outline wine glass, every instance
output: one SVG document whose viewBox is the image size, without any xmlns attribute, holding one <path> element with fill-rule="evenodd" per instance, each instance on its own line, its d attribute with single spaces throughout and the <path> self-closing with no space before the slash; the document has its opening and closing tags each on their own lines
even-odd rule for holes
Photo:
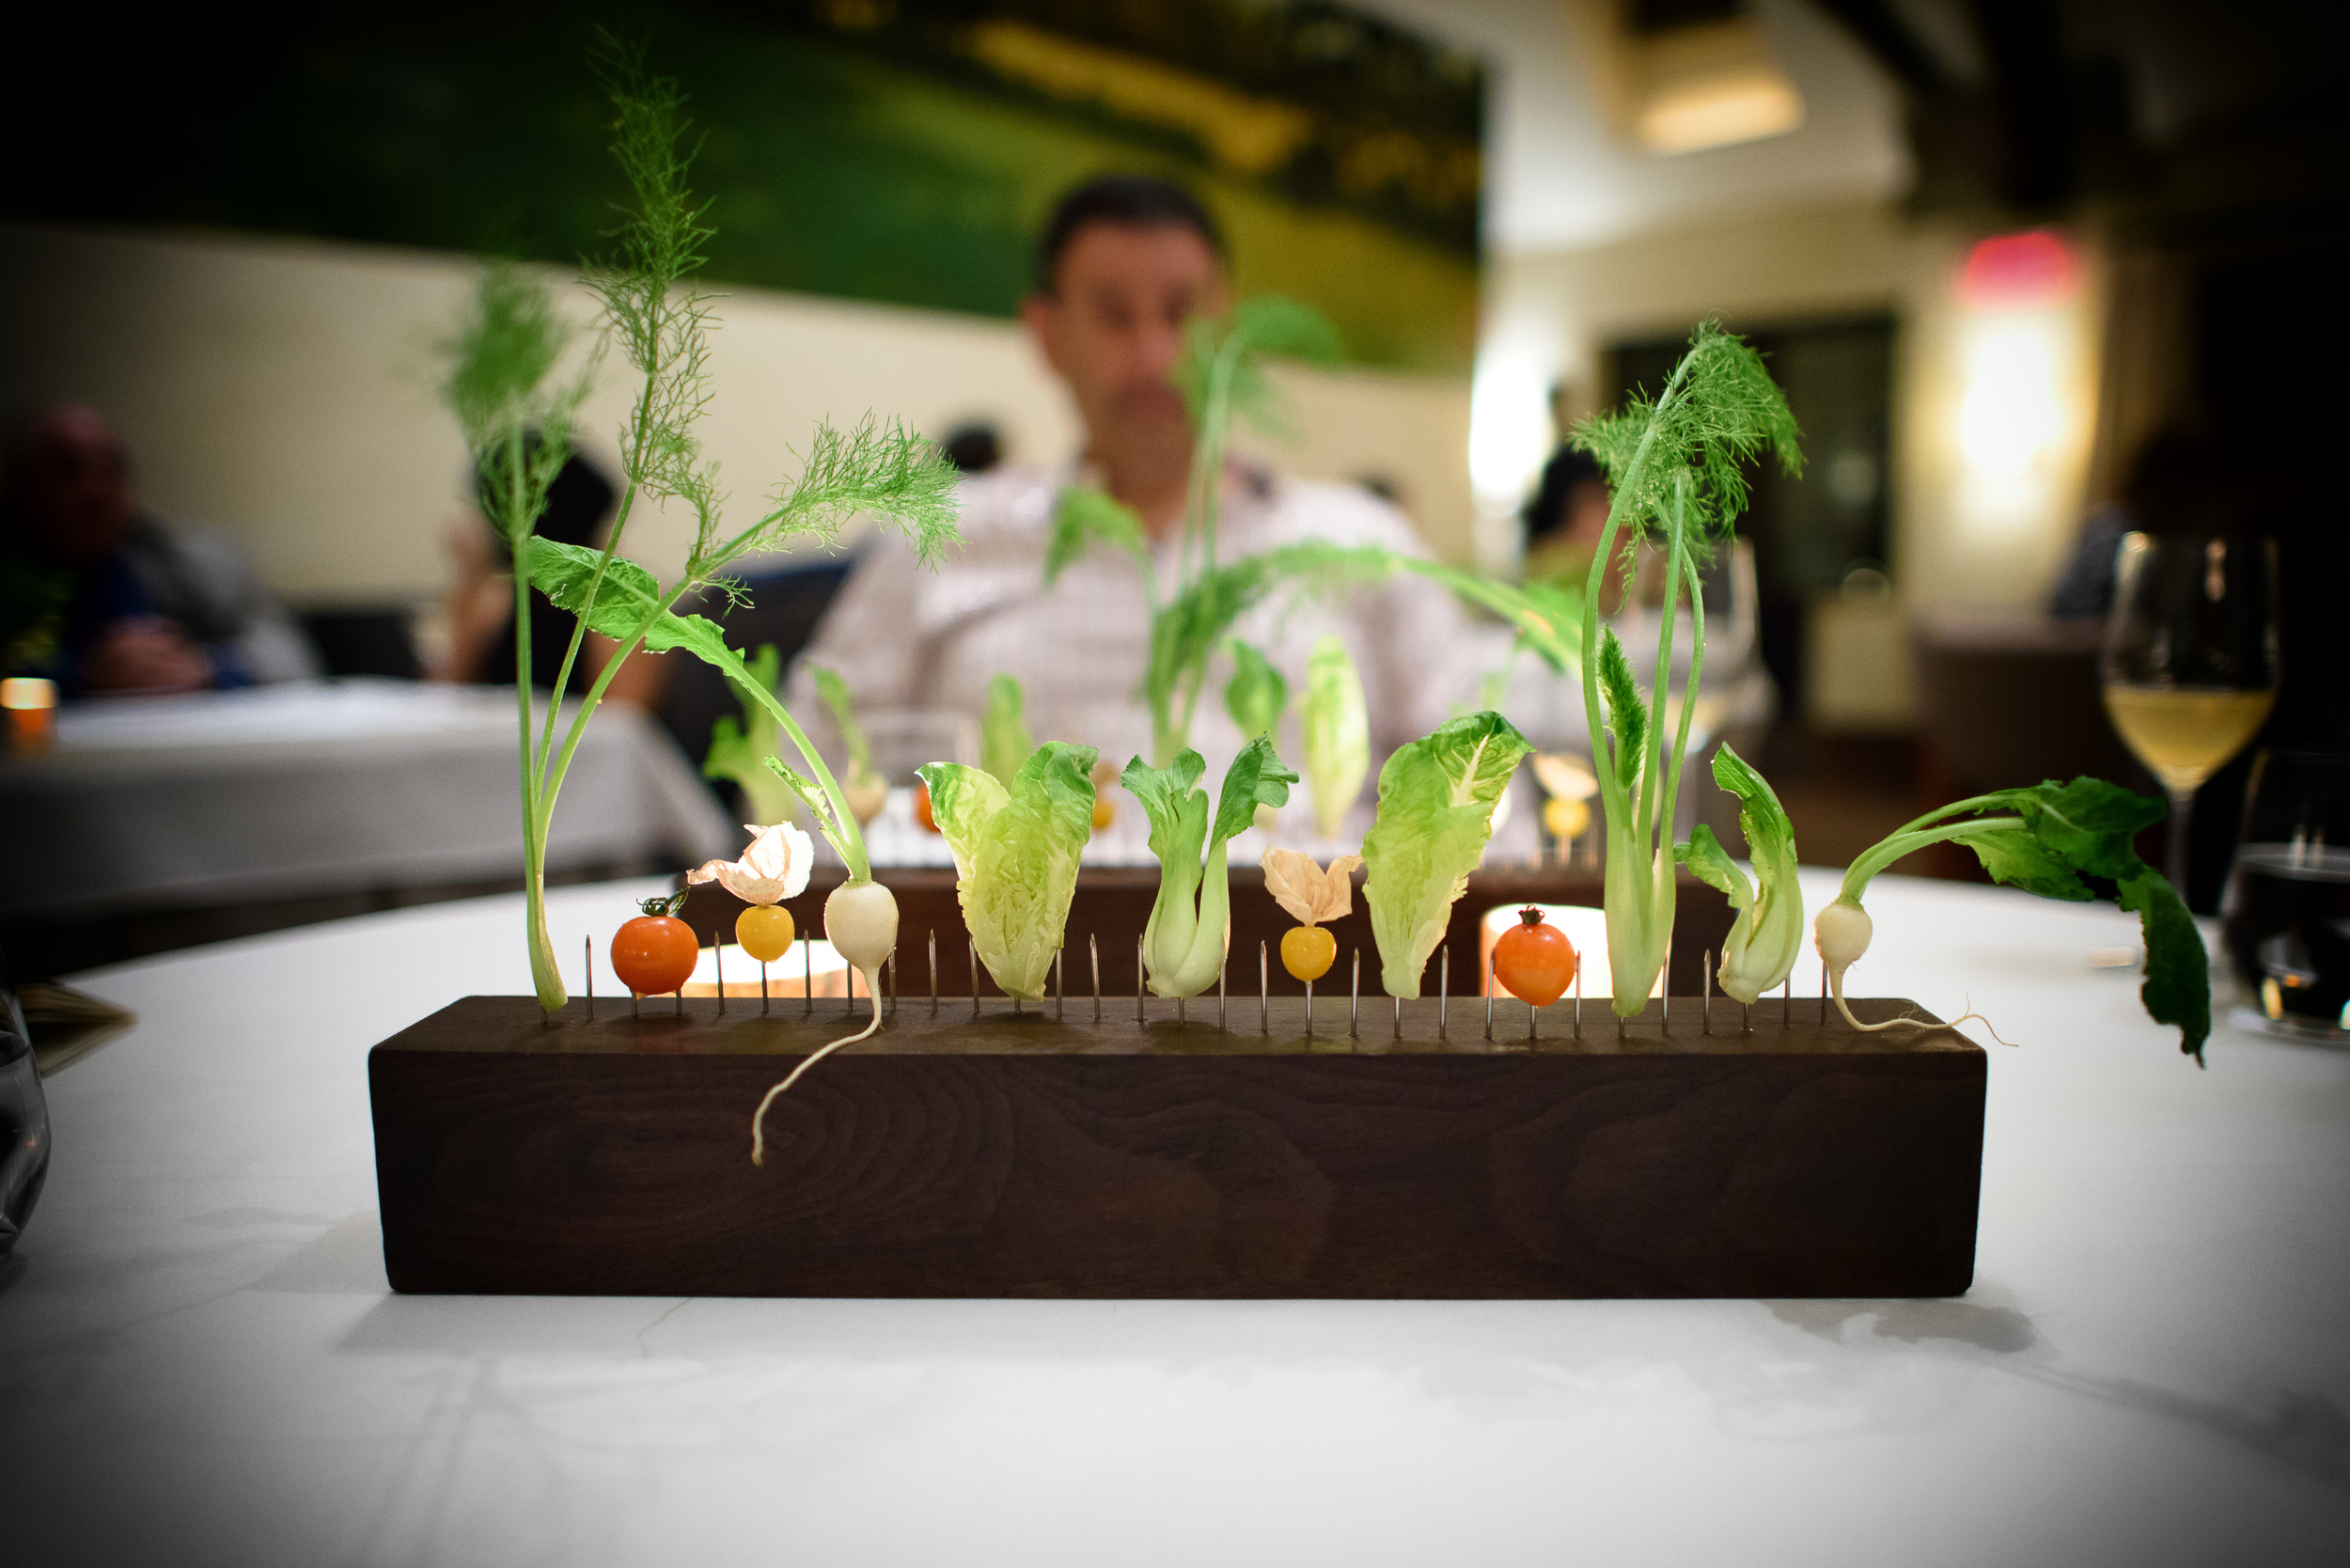
<svg viewBox="0 0 2350 1568">
<path fill-rule="evenodd" d="M 2155 536 L 2133 531 L 2118 549 L 2114 597 L 2099 666 L 2107 713 L 2130 751 L 2158 778 L 2169 797 L 2168 873 L 2183 898 L 2186 898 L 2188 826 L 2194 792 L 2253 739 L 2272 710 L 2280 676 L 2276 552 L 2273 541 L 2247 536 L 2198 534 Z"/>
</svg>

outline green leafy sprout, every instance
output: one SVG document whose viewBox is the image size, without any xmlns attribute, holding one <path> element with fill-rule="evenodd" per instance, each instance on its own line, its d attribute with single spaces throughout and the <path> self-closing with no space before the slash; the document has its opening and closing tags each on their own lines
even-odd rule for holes
<svg viewBox="0 0 2350 1568">
<path fill-rule="evenodd" d="M 1198 995 L 1215 981 L 1223 967 L 1230 936 L 1229 840 L 1252 825 L 1258 806 L 1283 807 L 1298 776 L 1281 761 L 1268 737 L 1261 735 L 1244 746 L 1226 774 L 1212 818 L 1206 792 L 1198 787 L 1206 763 L 1197 751 L 1185 749 L 1167 769 L 1149 768 L 1137 755 L 1126 765 L 1120 782 L 1140 802 L 1150 823 L 1149 843 L 1161 864 L 1161 885 L 1142 939 L 1145 975 L 1154 996 L 1182 997 Z"/>
<path fill-rule="evenodd" d="M 898 524 L 927 564 L 956 540 L 953 471 L 930 445 L 895 423 L 818 428 L 796 478 L 778 484 L 756 522 L 729 533 L 715 464 L 703 459 L 694 427 L 710 401 L 709 337 L 713 299 L 694 283 L 713 231 L 686 181 L 696 153 L 677 83 L 647 72 L 641 53 L 604 34 L 594 63 L 614 108 L 612 149 L 628 187 L 609 259 L 588 268 L 586 283 L 601 303 L 604 343 L 616 346 L 640 382 L 619 438 L 624 494 L 601 552 L 535 536 L 550 482 L 571 454 L 572 429 L 588 381 L 556 379 L 569 337 L 546 287 L 510 267 L 489 267 L 450 351 L 444 395 L 473 451 L 492 525 L 509 542 L 514 559 L 528 935 L 537 997 L 551 1011 L 566 999 L 547 933 L 544 903 L 545 842 L 560 786 L 595 710 L 620 666 L 637 649 L 682 649 L 717 666 L 788 737 L 815 777 L 811 781 L 770 757 L 768 769 L 798 795 L 849 869 L 852 886 L 871 881 L 861 832 L 839 785 L 767 681 L 760 681 L 707 618 L 674 613 L 678 600 L 709 588 L 736 592 L 726 570 L 746 555 L 807 541 L 830 546 L 850 519 L 869 512 Z M 667 586 L 618 552 L 638 502 L 682 502 L 695 517 L 695 537 L 682 572 Z M 533 714 L 528 617 L 530 587 L 579 618 L 540 727 Z M 619 645 L 564 729 L 561 699 L 589 630 Z"/>
<path fill-rule="evenodd" d="M 1699 823 L 1688 843 L 1677 847 L 1677 858 L 1696 876 L 1726 894 L 1736 915 L 1723 946 L 1716 980 L 1725 994 L 1747 1005 L 1786 981 L 1800 952 L 1805 921 L 1792 823 L 1767 781 L 1725 744 L 1715 752 L 1712 767 L 1716 785 L 1741 801 L 1739 823 L 1756 870 L 1753 881 L 1732 861 L 1709 826 Z"/>
<path fill-rule="evenodd" d="M 1581 618 L 1581 677 L 1606 832 L 1605 895 L 1614 1010 L 1623 1017 L 1640 1011 L 1668 955 L 1674 912 L 1676 853 L 1671 826 L 1696 702 L 1684 699 L 1668 741 L 1669 692 L 1677 613 L 1685 596 L 1692 621 L 1692 659 L 1684 695 L 1693 699 L 1700 680 L 1705 644 L 1700 571 L 1717 545 L 1730 540 L 1747 498 L 1744 464 L 1769 454 L 1791 475 L 1801 469 L 1797 426 L 1757 352 L 1711 321 L 1701 323 L 1655 400 L 1636 393 L 1623 410 L 1579 424 L 1572 440 L 1601 462 L 1611 482 L 1613 499 L 1586 585 Z M 1619 640 L 1604 624 L 1600 600 L 1611 562 L 1631 566 L 1644 537 L 1660 549 L 1667 571 L 1654 683 L 1644 698 Z"/>
<path fill-rule="evenodd" d="M 738 785 L 756 821 L 765 826 L 794 819 L 797 794 L 765 766 L 765 760 L 776 753 L 780 733 L 767 707 L 745 698 L 741 720 L 726 714 L 715 720 L 702 769 L 705 777 L 728 779 Z M 773 692 L 781 677 L 781 660 L 775 645 L 762 645 L 744 666 L 751 678 Z"/>
</svg>

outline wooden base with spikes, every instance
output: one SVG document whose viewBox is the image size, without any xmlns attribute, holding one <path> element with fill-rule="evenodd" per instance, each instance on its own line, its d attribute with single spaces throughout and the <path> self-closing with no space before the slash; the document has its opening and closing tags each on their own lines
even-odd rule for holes
<svg viewBox="0 0 2350 1568">
<path fill-rule="evenodd" d="M 400 1292 L 684 1295 L 1067 1297 L 1462 1297 L 1914 1296 L 1962 1294 L 1971 1282 L 1985 1089 L 1984 1052 L 1953 1032 L 1869 1034 L 1760 1008 L 1750 1028 L 1654 1002 L 1622 1032 L 1537 1027 L 1523 1002 L 1495 1003 L 1491 1044 L 1432 997 L 1399 1003 L 1393 1039 L 1308 1029 L 1303 999 L 1272 996 L 1221 1026 L 1151 997 L 1134 1018 L 1089 1011 L 893 1005 L 881 1033 L 820 1063 L 767 1111 L 765 1165 L 750 1163 L 750 1114 L 769 1087 L 840 1030 L 842 1019 L 719 1011 L 707 998 L 637 1015 L 575 1001 L 548 1022 L 531 997 L 466 997 L 375 1047 L 368 1060 L 386 1269 Z M 1855 1001 L 1864 1022 L 1914 1011 L 1900 1001 Z"/>
</svg>

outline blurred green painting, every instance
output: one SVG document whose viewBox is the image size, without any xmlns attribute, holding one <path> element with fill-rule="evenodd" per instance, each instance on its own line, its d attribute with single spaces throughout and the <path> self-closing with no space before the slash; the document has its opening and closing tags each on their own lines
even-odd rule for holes
<svg viewBox="0 0 2350 1568">
<path fill-rule="evenodd" d="M 653 67 L 680 79 L 707 134 L 696 178 L 720 235 L 709 260 L 713 281 L 1007 317 L 1029 284 L 1034 237 L 1058 196 L 1086 177 L 1116 169 L 1166 175 L 1196 189 L 1230 236 L 1242 290 L 1299 295 L 1333 319 L 1357 364 L 1424 372 L 1466 373 L 1475 341 L 1484 76 L 1476 61 L 1372 18 L 1330 5 L 1212 0 L 1097 6 L 1071 0 L 709 0 L 661 7 L 630 0 L 591 9 L 540 4 L 337 10 L 282 27 L 116 29 L 102 43 L 117 63 L 124 115 L 153 134 L 75 137 L 20 181 L 9 206 L 21 215 L 87 221 L 194 225 L 572 260 L 598 248 L 613 199 L 598 90 L 585 61 L 595 24 L 646 42 Z M 5 109 L 24 147 L 89 110 L 44 101 L 39 86 Z"/>
</svg>

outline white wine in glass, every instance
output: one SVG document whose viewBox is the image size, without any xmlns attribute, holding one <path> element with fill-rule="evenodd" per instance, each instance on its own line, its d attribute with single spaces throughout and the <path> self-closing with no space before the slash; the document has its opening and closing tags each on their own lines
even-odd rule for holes
<svg viewBox="0 0 2350 1568">
<path fill-rule="evenodd" d="M 2189 815 L 2195 792 L 2252 741 L 2273 708 L 2280 673 L 2274 542 L 2254 537 L 2130 533 L 2118 549 L 2114 602 L 2100 659 L 2105 702 L 2115 728 L 2135 756 L 2158 778 L 2170 801 L 2167 870 L 2186 899 Z"/>
</svg>

